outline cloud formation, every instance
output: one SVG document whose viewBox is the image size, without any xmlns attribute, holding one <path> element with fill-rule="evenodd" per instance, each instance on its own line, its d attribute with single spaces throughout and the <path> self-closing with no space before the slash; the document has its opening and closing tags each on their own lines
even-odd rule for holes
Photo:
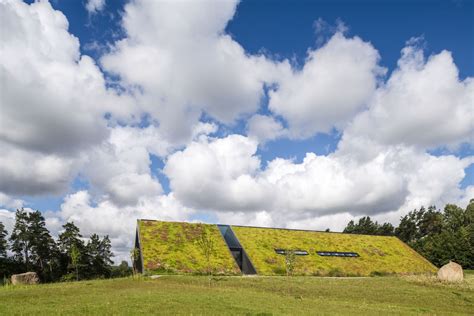
<svg viewBox="0 0 474 316">
<path fill-rule="evenodd" d="M 137 0 L 126 4 L 122 21 L 125 37 L 115 42 L 98 62 L 80 52 L 80 41 L 69 32 L 67 18 L 45 1 L 28 4 L 12 0 L 0 0 L 0 17 L 3 29 L 0 56 L 1 93 L 0 140 L 0 220 L 11 227 L 14 209 L 28 204 L 28 197 L 60 193 L 65 199 L 59 208 L 45 212 L 49 228 L 57 234 L 65 221 L 74 221 L 86 235 L 93 232 L 111 235 L 116 254 L 125 259 L 132 241 L 136 218 L 191 220 L 206 212 L 224 223 L 340 230 L 354 216 L 370 215 L 380 221 L 396 221 L 409 210 L 424 205 L 454 203 L 466 204 L 474 193 L 474 185 L 461 186 L 467 167 L 474 162 L 472 155 L 462 158 L 455 150 L 461 145 L 474 145 L 474 86 L 472 78 L 460 79 L 452 54 L 446 50 L 427 57 L 416 40 L 410 40 L 403 49 L 396 68 L 387 77 L 378 49 L 359 36 L 347 37 L 343 23 L 318 47 L 308 49 L 306 60 L 300 68 L 286 60 L 276 60 L 264 54 L 250 54 L 225 29 L 238 7 L 238 1 L 171 2 Z M 335 130 L 342 135 L 335 152 L 318 156 L 311 147 L 301 161 L 274 157 L 267 161 L 261 159 L 261 149 L 283 137 L 296 141 Z M 88 1 L 85 8 L 91 13 L 101 11 L 106 1 Z M 77 188 L 72 183 L 77 177 L 84 181 L 86 188 Z M 433 155 L 430 151 L 446 147 L 448 154 Z M 109 84 L 109 75 L 118 75 L 118 83 Z M 152 158 L 161 161 L 162 170 L 152 163 Z M 161 180 L 169 180 L 170 192 Z"/>
<path fill-rule="evenodd" d="M 304 66 L 301 70 L 294 70 L 288 75 L 279 77 L 277 88 L 270 92 L 269 108 L 274 113 L 283 117 L 288 122 L 290 134 L 296 138 L 303 138 L 311 136 L 318 132 L 329 132 L 334 127 L 342 128 L 355 114 L 365 107 L 376 89 L 378 77 L 386 71 L 378 65 L 380 57 L 378 51 L 369 43 L 365 42 L 358 37 L 350 38 L 345 37 L 341 32 L 337 32 L 324 46 L 314 50 L 309 50 Z"/>
<path fill-rule="evenodd" d="M 225 124 L 230 124 L 244 115 L 253 113 L 259 108 L 261 99 L 264 94 L 264 85 L 275 80 L 280 72 L 289 72 L 289 63 L 278 64 L 261 55 L 250 55 L 223 30 L 235 13 L 237 1 L 224 0 L 199 2 L 135 1 L 126 5 L 122 25 L 127 34 L 126 38 L 115 43 L 113 50 L 102 58 L 101 62 L 107 71 L 119 75 L 124 86 L 141 88 L 135 93 L 142 110 L 150 115 L 158 123 L 163 134 L 174 142 L 188 138 L 203 113 Z"/>
</svg>

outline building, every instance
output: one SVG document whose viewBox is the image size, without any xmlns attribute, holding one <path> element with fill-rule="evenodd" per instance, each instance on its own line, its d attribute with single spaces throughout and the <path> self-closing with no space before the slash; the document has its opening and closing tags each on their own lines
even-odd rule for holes
<svg viewBox="0 0 474 316">
<path fill-rule="evenodd" d="M 204 224 L 147 220 L 138 220 L 135 245 L 139 249 L 140 255 L 137 264 L 141 272 L 149 274 L 171 273 L 176 274 L 203 274 L 212 269 L 212 274 L 227 275 L 256 274 L 261 275 L 286 275 L 288 255 L 291 252 L 294 263 L 293 275 L 348 276 L 363 276 L 393 274 L 416 274 L 435 273 L 436 267 L 396 237 L 388 236 L 373 236 L 304 230 Z M 212 241 L 212 255 L 207 259 L 199 242 L 205 229 Z"/>
</svg>

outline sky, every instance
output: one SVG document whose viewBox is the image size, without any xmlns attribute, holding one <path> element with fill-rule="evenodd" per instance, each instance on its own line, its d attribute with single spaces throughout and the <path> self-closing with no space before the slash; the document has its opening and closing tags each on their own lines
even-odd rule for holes
<svg viewBox="0 0 474 316">
<path fill-rule="evenodd" d="M 138 218 L 281 227 L 341 231 L 350 220 L 364 216 L 397 224 L 401 216 L 420 206 L 454 204 L 465 206 L 474 194 L 474 1 L 423 0 L 411 1 L 286 1 L 226 0 L 222 1 L 76 0 L 26 1 L 0 0 L 0 219 L 11 232 L 16 208 L 41 210 L 52 233 L 56 236 L 67 221 L 74 221 L 85 237 L 93 233 L 110 236 L 117 259 L 126 258 L 132 244 L 136 222 Z"/>
</svg>

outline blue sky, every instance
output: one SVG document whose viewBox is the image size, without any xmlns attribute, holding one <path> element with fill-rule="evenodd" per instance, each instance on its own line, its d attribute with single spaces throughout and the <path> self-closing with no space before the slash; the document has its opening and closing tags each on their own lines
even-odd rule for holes
<svg viewBox="0 0 474 316">
<path fill-rule="evenodd" d="M 137 217 L 324 229 L 340 230 L 348 220 L 364 215 L 394 223 L 409 210 L 428 204 L 464 203 L 474 196 L 474 41 L 474 1 L 423 0 L 413 1 L 257 1 L 186 1 L 56 0 L 38 2 L 14 0 L 2 4 L 3 23 L 1 73 L 6 79 L 1 83 L 3 120 L 0 132 L 0 151 L 7 153 L 0 160 L 0 220 L 8 221 L 16 207 L 24 206 L 44 211 L 53 232 L 65 221 L 74 220 L 86 231 L 110 234 L 119 252 L 129 243 L 127 232 Z"/>
</svg>

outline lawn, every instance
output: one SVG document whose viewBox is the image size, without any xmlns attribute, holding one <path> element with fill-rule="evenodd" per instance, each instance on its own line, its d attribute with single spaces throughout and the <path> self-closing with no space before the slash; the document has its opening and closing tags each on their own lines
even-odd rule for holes
<svg viewBox="0 0 474 316">
<path fill-rule="evenodd" d="M 112 315 L 155 314 L 257 314 L 261 315 L 280 314 L 448 314 L 474 314 L 474 274 L 466 272 L 466 281 L 460 285 L 445 285 L 427 277 L 384 277 L 362 278 L 276 277 L 220 277 L 213 280 L 210 288 L 206 276 L 179 276 L 167 275 L 154 280 L 147 278 L 136 280 L 130 278 L 62 283 L 23 287 L 8 287 L 0 288 L 0 315 L 53 315 L 57 314 L 78 315 L 105 314 Z"/>
</svg>

